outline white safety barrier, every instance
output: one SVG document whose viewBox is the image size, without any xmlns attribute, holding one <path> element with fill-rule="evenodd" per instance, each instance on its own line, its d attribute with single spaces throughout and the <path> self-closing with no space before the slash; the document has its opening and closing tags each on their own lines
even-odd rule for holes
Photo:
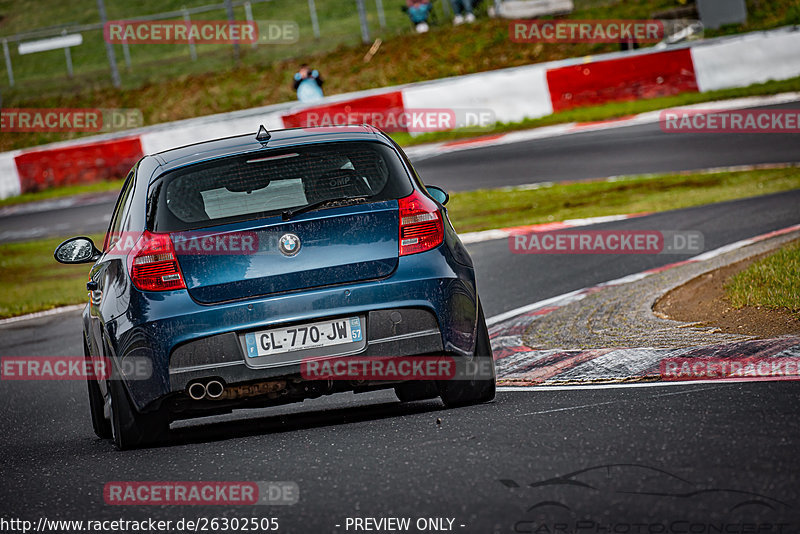
<svg viewBox="0 0 800 534">
<path fill-rule="evenodd" d="M 17 167 L 14 159 L 20 152 L 19 150 L 0 153 L 0 198 L 5 198 L 20 195 L 20 182 Z"/>
<path fill-rule="evenodd" d="M 772 80 L 783 80 L 800 76 L 800 28 L 748 34 L 692 47 L 691 51 L 697 80 L 700 92 L 747 86 Z"/>
<path fill-rule="evenodd" d="M 523 67 L 486 72 L 449 78 L 430 83 L 409 86 L 402 91 L 404 104 L 407 109 L 434 108 L 465 109 L 485 109 L 493 111 L 497 121 L 502 122 L 518 121 L 524 118 L 536 118 L 551 114 L 553 110 L 546 79 L 547 65 L 532 65 Z"/>
</svg>

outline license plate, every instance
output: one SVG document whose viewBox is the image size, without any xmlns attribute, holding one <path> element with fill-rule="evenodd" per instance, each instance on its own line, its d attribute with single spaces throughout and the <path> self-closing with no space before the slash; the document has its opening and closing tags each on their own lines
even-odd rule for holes
<svg viewBox="0 0 800 534">
<path fill-rule="evenodd" d="M 359 316 L 351 318 L 337 319 L 268 330 L 245 334 L 245 338 L 248 357 L 253 358 L 309 349 L 326 347 L 351 343 L 359 343 L 362 339 L 362 330 Z"/>
</svg>

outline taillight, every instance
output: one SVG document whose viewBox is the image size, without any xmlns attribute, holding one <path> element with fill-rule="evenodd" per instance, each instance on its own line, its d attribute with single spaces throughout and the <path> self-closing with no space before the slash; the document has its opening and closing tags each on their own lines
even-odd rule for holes
<svg viewBox="0 0 800 534">
<path fill-rule="evenodd" d="M 145 231 L 128 255 L 128 267 L 131 278 L 135 286 L 140 290 L 155 291 L 162 291 L 186 288 L 184 281 L 171 240 L 168 234 L 157 234 Z"/>
<path fill-rule="evenodd" d="M 409 196 L 398 200 L 400 221 L 399 240 L 399 256 L 414 254 L 429 250 L 441 244 L 444 237 L 444 232 L 442 215 L 436 203 L 417 190 Z"/>
</svg>

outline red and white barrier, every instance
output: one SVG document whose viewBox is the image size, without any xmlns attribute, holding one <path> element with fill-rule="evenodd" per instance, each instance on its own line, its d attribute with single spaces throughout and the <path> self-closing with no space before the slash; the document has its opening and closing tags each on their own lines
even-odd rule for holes
<svg viewBox="0 0 800 534">
<path fill-rule="evenodd" d="M 29 192 L 68 185 L 84 183 L 91 183 L 125 176 L 131 168 L 143 155 L 139 136 L 115 139 L 93 143 L 38 150 L 23 151 L 14 158 L 16 165 L 21 192 Z"/>
<path fill-rule="evenodd" d="M 326 98 L 317 105 L 283 104 L 163 124 L 115 135 L 100 136 L 0 154 L 0 198 L 42 188 L 123 176 L 141 155 L 211 139 L 255 132 L 259 123 L 270 129 L 315 125 L 322 117 L 346 117 L 349 112 L 378 112 L 389 115 L 413 109 L 491 110 L 499 123 L 540 117 L 572 108 L 609 102 L 642 99 L 698 91 L 702 92 L 800 76 L 800 31 L 784 28 L 776 30 L 715 39 L 662 50 L 653 48 L 511 68 L 401 86 L 339 95 Z"/>
<path fill-rule="evenodd" d="M 547 79 L 554 111 L 562 111 L 578 107 L 592 106 L 615 101 L 626 101 L 670 96 L 685 92 L 697 92 L 698 88 L 691 56 L 689 49 L 679 49 L 597 61 L 547 70 Z"/>
</svg>

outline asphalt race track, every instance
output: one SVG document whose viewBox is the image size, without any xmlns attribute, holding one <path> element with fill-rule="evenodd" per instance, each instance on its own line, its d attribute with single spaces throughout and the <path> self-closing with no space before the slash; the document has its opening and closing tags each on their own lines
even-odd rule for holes
<svg viewBox="0 0 800 534">
<path fill-rule="evenodd" d="M 439 185 L 451 191 L 469 190 L 552 181 L 577 180 L 614 176 L 669 172 L 731 166 L 797 162 L 800 158 L 796 136 L 792 134 L 752 134 L 664 133 L 658 123 L 652 123 L 586 132 L 499 146 L 447 153 L 415 163 L 415 167 L 427 183 Z M 800 101 L 773 106 L 766 106 L 762 109 L 799 108 Z"/>
<path fill-rule="evenodd" d="M 655 173 L 745 165 L 800 162 L 798 142 L 793 134 L 717 134 L 709 133 L 687 134 L 663 133 L 658 123 L 571 134 L 557 137 L 442 154 L 415 162 L 415 167 L 426 183 L 438 185 L 450 191 L 460 191 L 552 181 L 579 180 L 633 174 Z M 101 233 L 106 230 L 116 195 L 99 195 L 88 204 L 63 208 L 56 203 L 46 212 L 18 212 L 19 208 L 0 209 L 0 242 L 21 241 L 41 237 Z M 798 108 L 800 102 L 791 102 L 774 108 Z"/>
<path fill-rule="evenodd" d="M 451 518 L 453 532 L 566 532 L 557 525 L 582 520 L 583 532 L 713 532 L 718 524 L 732 528 L 721 532 L 800 532 L 800 424 L 797 417 L 800 388 L 796 382 L 762 382 L 614 388 L 505 390 L 491 404 L 445 411 L 437 400 L 400 405 L 391 393 L 336 396 L 305 403 L 174 424 L 169 443 L 161 447 L 121 453 L 92 434 L 83 382 L 1 381 L 3 437 L 0 447 L 2 517 L 89 520 L 278 517 L 282 532 L 344 532 L 347 517 Z M 457 153 L 425 160 L 419 169 L 428 182 L 463 189 L 543 180 L 584 178 L 627 173 L 797 160 L 796 140 L 778 135 L 686 140 L 660 133 L 656 124 Z M 506 239 L 470 245 L 487 317 L 553 296 L 686 258 L 675 255 L 542 256 L 510 254 Z M 800 190 L 672 212 L 596 226 L 591 229 L 697 230 L 704 234 L 706 250 L 800 223 Z M 119 480 L 296 481 L 301 491 L 298 505 L 273 507 L 109 506 L 103 502 L 103 484 Z M 78 312 L 0 325 L 0 355 L 81 355 Z M 28 216 L 30 221 L 81 220 L 81 207 Z M 743 524 L 761 525 L 761 530 L 745 530 Z"/>
</svg>

